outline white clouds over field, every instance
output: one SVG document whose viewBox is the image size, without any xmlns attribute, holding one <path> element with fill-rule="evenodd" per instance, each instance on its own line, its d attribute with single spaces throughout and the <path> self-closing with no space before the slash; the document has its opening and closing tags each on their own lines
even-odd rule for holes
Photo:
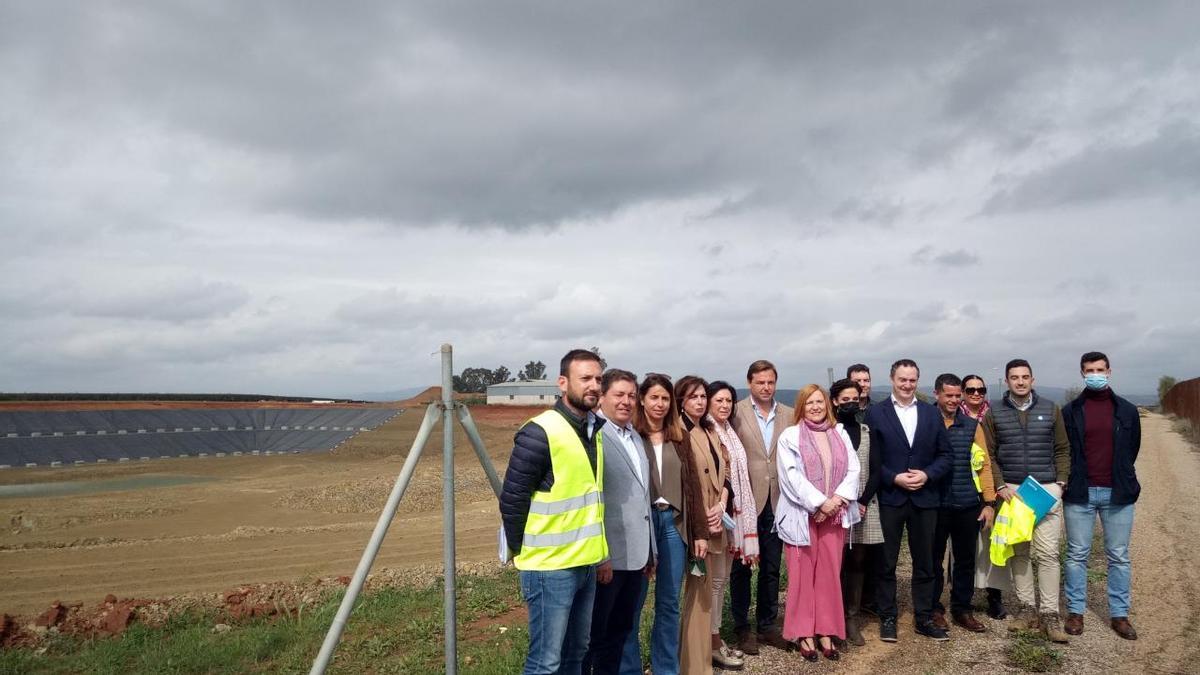
<svg viewBox="0 0 1200 675">
<path fill-rule="evenodd" d="M 469 7 L 452 3 L 90 3 L 86 5 L 7 3 L 0 14 L 0 210 L 0 390 L 167 390 L 349 395 L 433 383 L 439 343 L 454 342 L 460 366 L 553 362 L 569 347 L 599 345 L 614 366 L 735 378 L 754 357 L 773 358 L 791 385 L 860 360 L 882 369 L 898 356 L 914 356 L 930 371 L 989 371 L 1015 355 L 1029 358 L 1045 384 L 1072 385 L 1081 351 L 1107 350 L 1124 390 L 1152 392 L 1158 375 L 1198 376 L 1200 206 L 1200 50 L 1193 36 L 1200 10 L 1194 3 L 943 3 L 914 8 L 880 3 L 741 5 L 510 3 Z"/>
</svg>

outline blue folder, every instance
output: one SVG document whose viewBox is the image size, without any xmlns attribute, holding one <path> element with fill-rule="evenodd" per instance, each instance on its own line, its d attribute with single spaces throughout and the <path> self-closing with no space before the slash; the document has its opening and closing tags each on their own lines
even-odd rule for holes
<svg viewBox="0 0 1200 675">
<path fill-rule="evenodd" d="M 1016 491 L 1018 497 L 1035 512 L 1036 519 L 1040 521 L 1053 507 L 1058 500 L 1030 475 L 1025 480 Z"/>
</svg>

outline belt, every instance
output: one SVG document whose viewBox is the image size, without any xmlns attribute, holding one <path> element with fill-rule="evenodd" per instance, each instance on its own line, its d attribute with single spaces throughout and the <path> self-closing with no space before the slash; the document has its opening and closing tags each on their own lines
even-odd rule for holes
<svg viewBox="0 0 1200 675">
<path fill-rule="evenodd" d="M 655 503 L 651 505 L 655 510 L 664 511 L 673 510 L 674 507 L 669 504 Z"/>
</svg>

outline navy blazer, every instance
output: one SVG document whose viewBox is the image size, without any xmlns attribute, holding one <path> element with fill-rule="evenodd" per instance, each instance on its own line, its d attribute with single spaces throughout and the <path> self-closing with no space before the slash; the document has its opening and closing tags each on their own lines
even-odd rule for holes
<svg viewBox="0 0 1200 675">
<path fill-rule="evenodd" d="M 870 430 L 870 453 L 871 473 L 864 496 L 878 494 L 880 505 L 901 507 L 911 500 L 913 505 L 922 508 L 937 508 L 940 504 L 940 482 L 949 474 L 952 463 L 952 451 L 941 414 L 934 405 L 917 400 L 918 424 L 911 447 L 890 397 L 870 406 L 864 419 Z M 905 490 L 894 483 L 896 475 L 911 469 L 924 470 L 928 478 L 924 486 L 916 491 Z"/>
</svg>

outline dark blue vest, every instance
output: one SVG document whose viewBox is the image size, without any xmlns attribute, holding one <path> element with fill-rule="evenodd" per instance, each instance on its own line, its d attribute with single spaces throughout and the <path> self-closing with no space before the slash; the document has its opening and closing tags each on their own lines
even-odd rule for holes
<svg viewBox="0 0 1200 675">
<path fill-rule="evenodd" d="M 952 450 L 952 467 L 942 486 L 942 507 L 947 508 L 962 509 L 975 507 L 981 504 L 980 494 L 976 491 L 971 468 L 971 452 L 978 422 L 974 419 L 959 412 L 956 416 L 954 423 L 946 430 Z"/>
</svg>

